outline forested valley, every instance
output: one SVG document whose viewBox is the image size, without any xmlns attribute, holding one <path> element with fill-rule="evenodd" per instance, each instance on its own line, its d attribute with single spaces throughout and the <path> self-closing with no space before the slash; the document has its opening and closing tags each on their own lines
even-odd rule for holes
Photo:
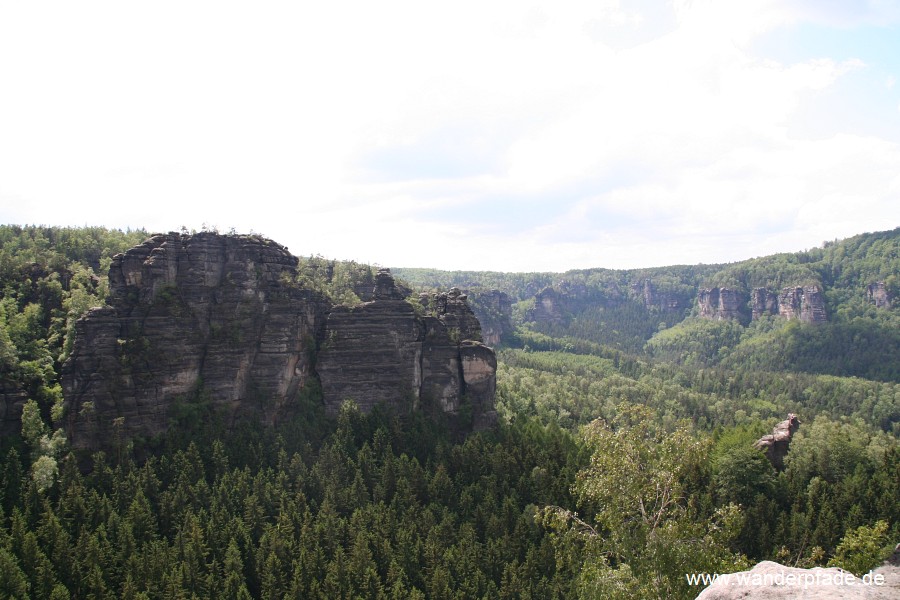
<svg viewBox="0 0 900 600">
<path fill-rule="evenodd" d="M 0 225 L 0 394 L 27 397 L 21 415 L 3 415 L 9 432 L 0 439 L 0 598 L 694 598 L 701 590 L 688 584 L 685 573 L 730 573 L 766 559 L 797 566 L 837 565 L 860 575 L 879 564 L 900 537 L 900 301 L 877 307 L 866 287 L 877 282 L 889 298 L 900 293 L 900 230 L 863 235 L 802 252 L 759 258 L 728 265 L 677 266 L 637 271 L 598 270 L 524 274 L 393 269 L 413 291 L 462 287 L 482 315 L 496 310 L 484 302 L 486 290 L 501 290 L 511 302 L 508 326 L 497 349 L 496 426 L 464 436 L 436 417 L 377 409 L 366 415 L 347 402 L 336 418 L 327 417 L 313 388 L 303 395 L 304 419 L 267 428 L 250 422 L 229 430 L 187 406 L 149 452 L 122 438 L 113 451 L 78 457 L 65 445 L 60 371 L 71 349 L 75 322 L 88 308 L 105 303 L 110 257 L 146 239 L 148 232 Z M 820 286 L 828 322 L 810 323 L 774 316 L 703 319 L 696 306 L 697 289 L 729 287 L 747 295 L 757 287 Z M 300 259 L 299 282 L 344 303 L 359 302 L 353 290 L 373 277 L 372 267 L 313 256 Z M 754 443 L 791 412 L 802 420 L 781 470 L 776 470 Z M 541 320 L 536 297 L 549 287 L 561 299 L 558 318 Z"/>
</svg>

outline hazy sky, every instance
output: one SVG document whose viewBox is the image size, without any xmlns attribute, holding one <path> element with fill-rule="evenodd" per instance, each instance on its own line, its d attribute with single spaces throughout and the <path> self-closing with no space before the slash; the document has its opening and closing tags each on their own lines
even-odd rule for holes
<svg viewBox="0 0 900 600">
<path fill-rule="evenodd" d="M 0 1 L 0 222 L 145 228 L 157 232 L 206 226 L 264 233 L 294 252 L 397 266 L 524 271 L 723 262 L 819 246 L 822 241 L 900 226 L 900 7 L 896 0 L 674 0 L 380 2 Z"/>
</svg>

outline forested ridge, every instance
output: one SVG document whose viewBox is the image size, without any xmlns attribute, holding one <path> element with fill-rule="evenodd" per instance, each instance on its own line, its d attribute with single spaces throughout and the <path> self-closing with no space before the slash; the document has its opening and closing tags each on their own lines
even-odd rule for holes
<svg viewBox="0 0 900 600">
<path fill-rule="evenodd" d="M 228 431 L 188 405 L 146 460 L 124 439 L 110 453 L 78 458 L 68 451 L 58 427 L 63 409 L 58 373 L 70 347 L 74 319 L 104 301 L 109 259 L 148 235 L 101 228 L 0 227 L 0 390 L 29 399 L 16 431 L 3 436 L 0 485 L 0 598 L 693 598 L 701 589 L 688 586 L 684 573 L 735 571 L 765 558 L 803 566 L 835 564 L 860 573 L 874 566 L 900 537 L 900 325 L 897 307 L 876 308 L 865 289 L 876 280 L 896 294 L 900 272 L 900 231 L 861 235 L 811 250 L 735 263 L 625 271 L 602 269 L 555 274 L 452 273 L 394 269 L 414 288 L 501 289 L 513 298 L 513 330 L 498 353 L 496 428 L 460 438 L 441 420 L 378 410 L 364 416 L 348 402 L 335 420 L 326 417 L 312 390 L 303 419 L 272 429 L 250 424 Z M 771 317 L 747 322 L 699 319 L 693 300 L 698 287 L 729 286 L 740 289 L 818 284 L 824 291 L 829 322 L 815 325 Z M 299 282 L 350 304 L 373 275 L 367 266 L 312 257 L 301 260 Z M 790 411 L 803 421 L 780 473 L 752 444 Z M 570 299 L 559 323 L 533 321 L 534 297 L 550 285 Z M 655 304 L 635 285 L 647 279 L 666 302 Z"/>
</svg>

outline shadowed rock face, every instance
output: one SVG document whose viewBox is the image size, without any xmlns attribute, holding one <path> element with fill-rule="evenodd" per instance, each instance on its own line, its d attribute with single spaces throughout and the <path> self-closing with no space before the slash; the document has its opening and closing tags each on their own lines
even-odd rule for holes
<svg viewBox="0 0 900 600">
<path fill-rule="evenodd" d="M 477 294 L 479 301 L 473 311 L 475 311 L 482 330 L 483 343 L 493 348 L 500 344 L 514 329 L 511 323 L 512 301 L 507 294 L 498 290 L 490 290 Z M 482 312 L 478 312 L 478 305 L 482 306 Z"/>
<path fill-rule="evenodd" d="M 253 236 L 222 236 L 212 233 L 189 235 L 173 233 L 154 236 L 141 245 L 113 258 L 110 270 L 110 306 L 92 310 L 77 323 L 75 349 L 63 369 L 62 380 L 66 404 L 66 431 L 74 448 L 102 448 L 111 435 L 155 437 L 169 428 L 173 404 L 196 401 L 200 392 L 228 422 L 245 416 L 272 423 L 291 414 L 292 400 L 313 375 L 312 362 L 328 306 L 322 296 L 284 284 L 281 278 L 294 274 L 297 260 L 278 244 Z"/>
<path fill-rule="evenodd" d="M 330 414 L 336 414 L 344 400 L 353 400 L 365 412 L 382 402 L 404 411 L 421 409 L 456 414 L 468 403 L 476 427 L 492 422 L 496 364 L 493 351 L 482 344 L 480 326 L 459 290 L 455 288 L 446 293 L 420 295 L 421 304 L 430 308 L 428 315 L 417 315 L 412 305 L 401 298 L 388 271 L 383 269 L 377 276 L 375 300 L 352 308 L 336 307 L 328 317 L 325 329 L 325 340 L 317 362 L 326 408 Z"/>
<path fill-rule="evenodd" d="M 355 308 L 333 307 L 325 296 L 290 284 L 299 261 L 282 246 L 256 236 L 225 236 L 207 232 L 191 235 L 172 233 L 156 236 L 112 260 L 109 305 L 89 311 L 77 324 L 73 353 L 63 368 L 62 381 L 66 405 L 65 429 L 73 448 L 108 448 L 112 439 L 150 438 L 166 432 L 180 405 L 203 402 L 230 425 L 245 417 L 269 424 L 298 416 L 298 397 L 304 386 L 318 381 L 322 385 L 327 410 L 335 412 L 345 398 L 357 401 L 365 412 L 381 401 L 403 409 L 417 407 L 424 392 L 442 388 L 442 409 L 455 413 L 466 396 L 476 415 L 493 413 L 493 393 L 486 395 L 479 379 L 468 385 L 463 366 L 463 340 L 481 340 L 477 322 L 460 294 L 447 293 L 444 311 L 430 317 L 417 315 L 387 270 L 378 273 L 372 293 L 374 300 Z"/>
<path fill-rule="evenodd" d="M 7 381 L 0 380 L 0 436 L 15 435 L 21 432 L 21 417 L 24 406 L 28 399 L 28 394 L 19 386 Z"/>
<path fill-rule="evenodd" d="M 318 357 L 317 367 L 327 410 L 336 415 L 344 400 L 353 400 L 364 413 L 383 402 L 394 404 L 405 403 L 404 410 L 412 410 L 422 384 L 421 360 L 423 331 L 421 322 L 416 318 L 412 305 L 401 299 L 378 299 L 353 308 L 338 306 L 328 316 L 325 339 Z"/>
<path fill-rule="evenodd" d="M 685 297 L 684 295 L 669 291 L 662 291 L 658 290 L 656 285 L 649 279 L 644 279 L 631 284 L 631 290 L 634 295 L 640 298 L 641 302 L 646 309 L 656 309 L 666 311 L 679 311 L 690 307 L 690 297 Z"/>
<path fill-rule="evenodd" d="M 551 287 L 546 287 L 535 295 L 534 307 L 528 311 L 527 319 L 541 323 L 556 325 L 562 325 L 566 323 L 568 319 L 568 310 L 567 297 Z"/>
<path fill-rule="evenodd" d="M 874 303 L 877 308 L 882 308 L 887 309 L 891 308 L 893 299 L 885 283 L 883 282 L 875 282 L 867 286 L 867 298 Z"/>
<path fill-rule="evenodd" d="M 752 319 L 756 320 L 765 315 L 778 315 L 778 296 L 773 292 L 765 288 L 759 287 L 752 290 L 751 297 L 751 303 Z"/>
</svg>

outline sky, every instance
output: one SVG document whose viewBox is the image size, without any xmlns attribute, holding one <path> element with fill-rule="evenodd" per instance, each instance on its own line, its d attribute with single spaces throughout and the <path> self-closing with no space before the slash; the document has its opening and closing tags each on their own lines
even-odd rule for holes
<svg viewBox="0 0 900 600">
<path fill-rule="evenodd" d="M 893 0 L 719 0 L 395 1 L 366 2 L 112 1 L 59 2 L 0 0 L 0 223 L 142 228 L 152 231 L 212 228 L 264 234 L 301 256 L 318 255 L 387 266 L 531 272 L 729 262 L 816 247 L 827 241 L 900 226 L 900 3 Z"/>
</svg>

